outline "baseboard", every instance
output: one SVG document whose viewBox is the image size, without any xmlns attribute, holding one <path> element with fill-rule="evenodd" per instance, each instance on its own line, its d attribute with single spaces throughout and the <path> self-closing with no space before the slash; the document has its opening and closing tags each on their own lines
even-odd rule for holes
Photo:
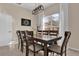
<svg viewBox="0 0 79 59">
<path fill-rule="evenodd" d="M 6 45 L 0 45 L 0 47 L 9 46 L 9 44 L 4 44 Z"/>
<path fill-rule="evenodd" d="M 10 44 L 17 44 L 19 42 L 14 41 L 10 41 L 9 45 Z"/>
<path fill-rule="evenodd" d="M 9 46 L 11 48 L 15 48 L 15 46 L 19 43 L 16 41 L 10 41 Z"/>
<path fill-rule="evenodd" d="M 67 49 L 79 52 L 79 49 L 75 48 L 68 47 L 70 48 Z"/>
</svg>

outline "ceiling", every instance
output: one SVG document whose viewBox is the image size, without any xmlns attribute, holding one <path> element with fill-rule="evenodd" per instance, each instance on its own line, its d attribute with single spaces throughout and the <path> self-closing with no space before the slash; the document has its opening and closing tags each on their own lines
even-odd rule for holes
<svg viewBox="0 0 79 59">
<path fill-rule="evenodd" d="M 44 7 L 45 8 L 46 8 L 52 5 L 53 4 L 55 3 L 16 3 L 16 5 L 18 5 L 27 9 L 30 11 L 32 11 L 36 6 L 37 8 L 37 6 L 42 4 Z"/>
</svg>

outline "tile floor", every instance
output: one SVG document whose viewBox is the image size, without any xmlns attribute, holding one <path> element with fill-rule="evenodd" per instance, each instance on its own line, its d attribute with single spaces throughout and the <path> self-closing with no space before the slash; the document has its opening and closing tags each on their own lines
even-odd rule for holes
<svg viewBox="0 0 79 59">
<path fill-rule="evenodd" d="M 17 46 L 11 47 L 13 46 L 3 46 L 5 47 L 0 47 L 0 56 L 25 56 L 25 53 L 21 53 L 20 50 L 18 50 Z M 70 50 L 67 51 L 67 56 L 79 56 L 79 52 Z M 40 51 L 39 54 L 35 54 L 38 56 L 43 56 L 43 51 Z M 33 53 L 31 51 L 29 55 L 32 56 L 33 56 Z M 52 56 L 52 54 L 49 54 L 49 56 Z"/>
</svg>

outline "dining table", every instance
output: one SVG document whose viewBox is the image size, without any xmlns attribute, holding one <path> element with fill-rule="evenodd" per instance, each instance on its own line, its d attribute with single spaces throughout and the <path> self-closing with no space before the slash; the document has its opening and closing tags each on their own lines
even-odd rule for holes
<svg viewBox="0 0 79 59">
<path fill-rule="evenodd" d="M 61 36 L 56 36 L 44 35 L 35 35 L 32 37 L 32 41 L 33 40 L 37 42 L 42 43 L 44 46 L 44 56 L 48 56 L 48 49 L 47 49 L 50 43 L 51 42 L 55 42 L 61 39 L 63 37 Z M 26 53 L 27 55 L 29 54 L 27 53 Z"/>
</svg>

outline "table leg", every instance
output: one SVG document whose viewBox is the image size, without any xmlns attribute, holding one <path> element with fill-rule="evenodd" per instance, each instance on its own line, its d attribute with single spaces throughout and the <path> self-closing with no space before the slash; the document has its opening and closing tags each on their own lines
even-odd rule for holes
<svg viewBox="0 0 79 59">
<path fill-rule="evenodd" d="M 47 43 L 44 43 L 44 56 L 48 56 L 47 45 Z"/>
</svg>

